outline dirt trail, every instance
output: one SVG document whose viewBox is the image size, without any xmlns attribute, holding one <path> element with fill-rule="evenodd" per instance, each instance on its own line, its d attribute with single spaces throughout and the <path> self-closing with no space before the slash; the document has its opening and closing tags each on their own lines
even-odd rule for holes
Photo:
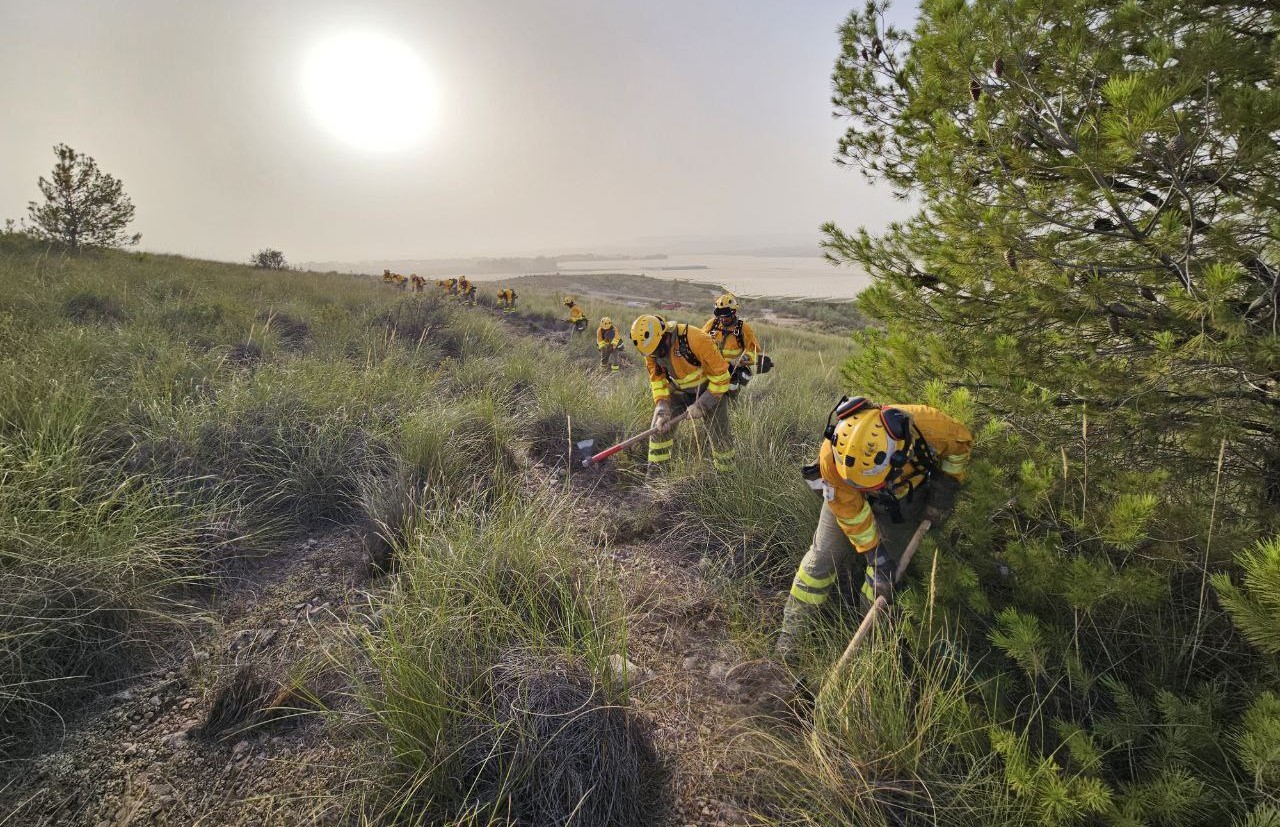
<svg viewBox="0 0 1280 827">
<path fill-rule="evenodd" d="M 309 706 L 309 692 L 341 710 L 355 712 L 338 662 L 355 651 L 357 631 L 372 624 L 370 599 L 387 586 L 386 578 L 369 580 L 367 554 L 354 530 L 288 542 L 246 564 L 202 604 L 183 641 L 156 659 L 153 671 L 138 675 L 126 688 L 91 705 L 67 725 L 67 736 L 56 749 L 39 756 L 0 789 L 0 827 L 139 827 L 143 825 L 339 825 L 354 793 L 351 777 L 369 735 L 340 716 L 287 712 Z M 733 680 L 733 667 L 745 658 L 732 641 L 718 596 L 694 559 L 677 549 L 627 539 L 614 544 L 609 530 L 582 549 L 620 588 L 629 610 L 629 656 L 637 668 L 633 698 L 636 707 L 655 722 L 655 745 L 671 767 L 675 825 L 736 825 L 749 823 L 714 772 L 716 747 L 729 731 L 744 693 Z M 588 523 L 600 513 L 626 515 L 642 489 L 621 494 L 603 487 L 609 476 L 584 476 L 573 483 Z M 230 684 L 279 711 L 230 726 L 221 737 L 203 730 L 216 704 L 225 705 Z M 518 315 L 503 318 L 517 333 L 563 342 L 566 335 Z M 546 465 L 538 476 L 549 482 L 560 474 Z M 583 369 L 599 369 L 585 359 Z"/>
</svg>

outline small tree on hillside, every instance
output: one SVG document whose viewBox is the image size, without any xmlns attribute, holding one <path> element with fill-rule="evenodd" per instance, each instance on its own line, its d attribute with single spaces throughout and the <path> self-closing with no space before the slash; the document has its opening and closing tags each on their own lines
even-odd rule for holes
<svg viewBox="0 0 1280 827">
<path fill-rule="evenodd" d="M 28 211 L 31 223 L 27 230 L 37 238 L 62 243 L 77 251 L 86 247 L 118 248 L 138 244 L 141 234 L 128 234 L 127 229 L 134 217 L 135 209 L 120 180 L 100 170 L 92 157 L 77 152 L 64 143 L 53 147 L 57 160 L 50 178 L 40 177 L 37 183 L 44 197 L 44 203 L 29 202 Z"/>
<path fill-rule="evenodd" d="M 250 261 L 253 267 L 261 269 L 276 270 L 283 270 L 288 269 L 288 265 L 284 255 L 281 251 L 271 248 L 264 248 L 251 256 Z"/>
</svg>

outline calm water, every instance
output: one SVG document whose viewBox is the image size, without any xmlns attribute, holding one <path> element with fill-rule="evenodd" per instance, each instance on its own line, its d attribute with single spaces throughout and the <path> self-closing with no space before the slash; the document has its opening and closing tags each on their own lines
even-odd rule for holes
<svg viewBox="0 0 1280 827">
<path fill-rule="evenodd" d="M 678 255 L 666 259 L 602 261 L 562 261 L 558 270 L 562 273 L 616 273 L 641 274 L 656 278 L 681 279 L 722 284 L 735 293 L 781 297 L 791 296 L 842 299 L 854 297 L 871 282 L 869 278 L 856 269 L 833 266 L 820 257 L 783 257 L 736 255 Z M 519 274 L 496 274 L 476 277 L 486 281 Z"/>
</svg>

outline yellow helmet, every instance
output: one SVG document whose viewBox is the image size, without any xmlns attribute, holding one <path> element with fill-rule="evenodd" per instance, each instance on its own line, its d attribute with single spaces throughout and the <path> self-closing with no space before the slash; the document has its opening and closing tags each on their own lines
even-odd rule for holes
<svg viewBox="0 0 1280 827">
<path fill-rule="evenodd" d="M 736 296 L 730 293 L 726 293 L 716 299 L 715 304 L 714 315 L 719 316 L 730 316 L 735 315 L 738 309 L 738 302 Z"/>
<path fill-rule="evenodd" d="M 567 307 L 571 307 L 575 302 L 575 297 L 571 296 L 564 296 L 562 300 L 562 304 Z"/>
<path fill-rule="evenodd" d="M 849 483 L 859 488 L 876 489 L 884 485 L 894 465 L 892 461 L 895 454 L 904 449 L 906 432 L 904 425 L 896 421 L 890 426 L 881 408 L 868 406 L 837 422 L 831 440 L 838 474 Z"/>
<path fill-rule="evenodd" d="M 609 317 L 605 316 L 600 319 L 600 327 L 605 328 L 609 328 L 613 326 L 613 320 Z"/>
<path fill-rule="evenodd" d="M 645 356 L 651 356 L 657 349 L 664 335 L 668 329 L 668 323 L 662 317 L 651 314 L 645 314 L 636 318 L 631 328 L 631 337 L 636 351 Z"/>
</svg>

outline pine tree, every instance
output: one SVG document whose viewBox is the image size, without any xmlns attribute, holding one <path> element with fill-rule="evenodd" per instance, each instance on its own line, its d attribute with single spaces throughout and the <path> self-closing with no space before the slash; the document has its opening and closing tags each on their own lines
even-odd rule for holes
<svg viewBox="0 0 1280 827">
<path fill-rule="evenodd" d="M 944 397 L 936 387 L 969 392 L 978 439 L 969 484 L 948 532 L 939 583 L 964 587 L 937 595 L 938 611 L 994 682 L 993 742 L 1014 792 L 1058 823 L 1227 824 L 1275 804 L 1241 770 L 1270 772 L 1271 706 L 1250 706 L 1275 678 L 1244 638 L 1269 648 L 1276 634 L 1269 556 L 1245 557 L 1247 594 L 1230 589 L 1235 556 L 1280 519 L 1280 58 L 1280 4 L 1259 1 L 1111 0 L 925 0 L 912 33 L 885 25 L 885 3 L 874 0 L 848 18 L 834 75 L 835 111 L 850 121 L 836 158 L 920 207 L 914 216 L 877 233 L 826 227 L 829 258 L 858 266 L 874 278 L 859 305 L 877 323 L 862 332 L 844 375 L 855 391 L 894 401 Z M 1216 605 L 1212 581 L 1244 633 Z M 1066 757 L 1086 787 L 1068 788 Z"/>
<path fill-rule="evenodd" d="M 31 221 L 28 231 L 38 238 L 65 244 L 75 252 L 88 247 L 115 248 L 136 245 L 140 240 L 141 234 L 128 234 L 127 229 L 134 217 L 135 209 L 119 180 L 100 170 L 92 157 L 77 152 L 66 144 L 59 144 L 53 148 L 57 161 L 48 180 L 41 175 L 37 184 L 44 197 L 44 203 L 29 202 L 28 211 Z"/>
</svg>

